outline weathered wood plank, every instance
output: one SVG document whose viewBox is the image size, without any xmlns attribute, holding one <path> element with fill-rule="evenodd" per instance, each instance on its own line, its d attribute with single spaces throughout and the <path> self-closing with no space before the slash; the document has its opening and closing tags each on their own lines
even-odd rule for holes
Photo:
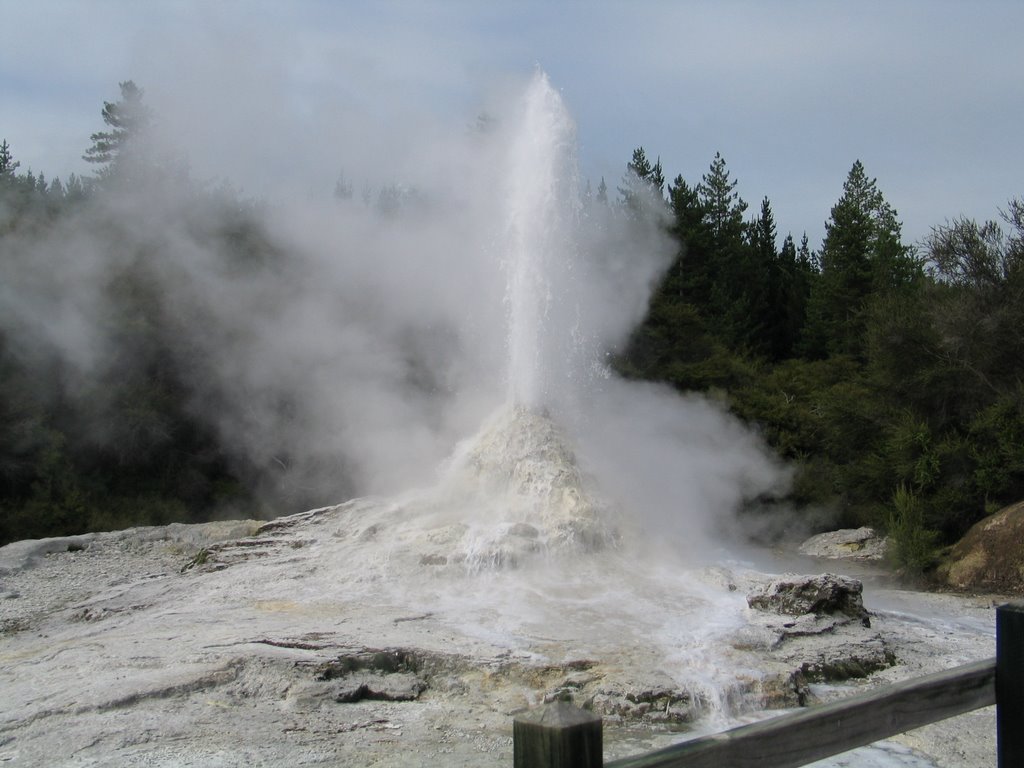
<svg viewBox="0 0 1024 768">
<path fill-rule="evenodd" d="M 603 760 L 602 741 L 603 737 L 601 716 L 579 709 L 566 702 L 557 701 L 513 719 L 514 768 L 601 768 Z"/>
<path fill-rule="evenodd" d="M 1024 764 L 1024 604 L 1005 604 L 997 608 L 997 655 L 996 664 L 997 740 L 998 768 L 1016 768 Z"/>
<path fill-rule="evenodd" d="M 904 682 L 828 704 L 762 721 L 639 756 L 606 763 L 607 768 L 794 768 L 925 725 L 995 703 L 996 660 L 990 659 Z"/>
</svg>

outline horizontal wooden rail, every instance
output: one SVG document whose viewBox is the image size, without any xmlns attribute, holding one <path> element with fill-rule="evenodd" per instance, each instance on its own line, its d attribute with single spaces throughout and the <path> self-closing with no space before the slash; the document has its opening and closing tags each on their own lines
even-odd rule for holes
<svg viewBox="0 0 1024 768">
<path fill-rule="evenodd" d="M 992 658 L 897 684 L 824 705 L 814 707 L 686 742 L 640 756 L 606 763 L 607 768 L 794 768 L 928 724 L 996 703 L 995 686 L 996 659 Z"/>
</svg>

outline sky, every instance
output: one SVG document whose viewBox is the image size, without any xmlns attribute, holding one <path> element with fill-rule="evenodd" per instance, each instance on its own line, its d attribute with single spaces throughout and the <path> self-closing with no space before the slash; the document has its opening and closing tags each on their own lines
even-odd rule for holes
<svg viewBox="0 0 1024 768">
<path fill-rule="evenodd" d="M 424 149 L 470 129 L 477 115 L 540 66 L 559 90 L 577 124 L 580 169 L 594 187 L 603 177 L 614 192 L 635 146 L 660 159 L 666 175 L 696 183 L 720 151 L 752 216 L 768 196 L 782 236 L 807 232 L 814 249 L 853 162 L 860 159 L 903 223 L 904 241 L 917 243 L 935 226 L 958 217 L 991 218 L 1024 188 L 1024 145 L 1017 136 L 1024 119 L 1024 53 L 1018 44 L 1024 8 L 1019 0 L 860 2 L 503 2 L 378 2 L 189 0 L 0 0 L 6 33 L 0 51 L 0 139 L 6 139 L 22 169 L 64 178 L 93 170 L 79 157 L 102 125 L 100 109 L 119 95 L 117 83 L 130 78 L 143 88 L 165 137 L 199 179 L 226 180 L 254 197 L 330 195 L 340 172 L 355 186 L 410 182 L 440 171 Z"/>
</svg>

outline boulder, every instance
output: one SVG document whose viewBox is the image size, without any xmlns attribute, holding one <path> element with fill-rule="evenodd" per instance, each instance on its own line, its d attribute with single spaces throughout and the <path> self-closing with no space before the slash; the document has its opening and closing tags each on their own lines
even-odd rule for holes
<svg viewBox="0 0 1024 768">
<path fill-rule="evenodd" d="M 855 529 L 845 529 L 819 534 L 808 539 L 799 547 L 799 552 L 807 556 L 830 559 L 880 560 L 885 555 L 887 540 L 870 527 L 863 527 Z"/>
<path fill-rule="evenodd" d="M 736 649 L 754 651 L 762 658 L 761 692 L 765 701 L 777 706 L 804 706 L 816 700 L 817 693 L 810 687 L 810 683 L 832 683 L 864 678 L 896 664 L 897 658 L 886 631 L 873 630 L 862 600 L 862 583 L 856 579 L 832 574 L 810 576 L 783 575 L 757 587 L 747 595 L 747 602 L 752 609 L 747 626 L 736 635 L 733 645 Z"/>
<path fill-rule="evenodd" d="M 770 613 L 797 616 L 811 614 L 817 617 L 839 615 L 867 622 L 868 614 L 863 605 L 862 595 L 863 587 L 862 582 L 849 577 L 831 574 L 808 576 L 783 576 L 757 588 L 747 596 L 747 603 L 751 608 Z"/>
<path fill-rule="evenodd" d="M 1024 549 L 1020 544 L 1024 535 L 1024 500 L 1007 507 L 975 524 L 951 550 L 937 569 L 937 576 L 942 582 L 955 589 L 1013 594 L 1024 594 Z"/>
</svg>

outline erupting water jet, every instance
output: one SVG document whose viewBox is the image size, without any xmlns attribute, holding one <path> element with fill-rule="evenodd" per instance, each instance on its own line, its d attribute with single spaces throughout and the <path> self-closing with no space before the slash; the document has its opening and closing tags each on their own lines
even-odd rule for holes
<svg viewBox="0 0 1024 768">
<path fill-rule="evenodd" d="M 576 230 L 579 225 L 579 184 L 575 153 L 575 126 L 557 92 L 543 73 L 536 73 L 524 97 L 520 125 L 510 151 L 507 198 L 507 246 L 503 265 L 507 280 L 508 352 L 508 397 L 511 403 L 535 409 L 550 405 L 558 383 L 572 381 L 576 352 L 566 340 L 567 328 L 559 326 L 555 311 L 559 304 L 572 302 L 570 277 L 578 254 Z"/>
</svg>

